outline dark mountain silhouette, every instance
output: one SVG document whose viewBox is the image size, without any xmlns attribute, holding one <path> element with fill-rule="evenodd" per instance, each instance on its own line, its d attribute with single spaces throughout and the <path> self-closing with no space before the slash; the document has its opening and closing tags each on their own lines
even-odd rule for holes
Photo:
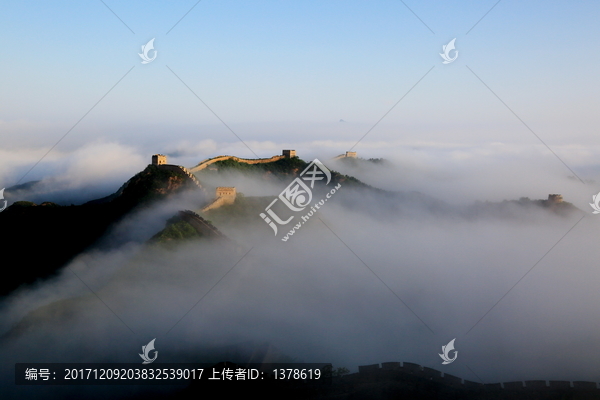
<svg viewBox="0 0 600 400">
<path fill-rule="evenodd" d="M 107 197 L 76 206 L 62 206 L 47 202 L 38 205 L 31 202 L 17 201 L 0 214 L 0 226 L 2 226 L 2 238 L 3 254 L 6 260 L 12 260 L 11 264 L 6 263 L 4 275 L 0 283 L 0 295 L 5 295 L 25 284 L 30 284 L 39 279 L 51 276 L 74 257 L 92 245 L 128 213 L 137 208 L 146 207 L 155 202 L 169 197 L 189 188 L 195 187 L 184 174 L 164 170 L 150 164 L 146 169 L 134 176 L 115 193 Z"/>
</svg>

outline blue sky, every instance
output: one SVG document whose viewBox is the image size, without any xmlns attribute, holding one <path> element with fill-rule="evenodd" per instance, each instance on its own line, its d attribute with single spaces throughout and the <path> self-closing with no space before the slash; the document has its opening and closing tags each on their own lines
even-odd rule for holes
<svg viewBox="0 0 600 400">
<path fill-rule="evenodd" d="M 202 0 L 173 28 L 196 2 L 104 1 L 123 23 L 100 1 L 26 1 L 4 3 L 0 21 L 0 35 L 3 55 L 0 59 L 0 133 L 4 147 L 13 153 L 28 150 L 31 157 L 3 166 L 1 174 L 9 180 L 54 144 L 115 84 L 122 80 L 53 151 L 55 158 L 99 140 L 133 146 L 143 154 L 162 151 L 175 154 L 189 148 L 207 150 L 180 162 L 226 152 L 253 156 L 221 122 L 170 72 L 169 67 L 260 156 L 271 156 L 276 148 L 290 146 L 316 154 L 326 141 L 328 151 L 337 154 L 352 147 L 414 84 L 423 79 L 355 149 L 362 155 L 374 157 L 396 148 L 463 146 L 470 148 L 498 143 L 531 148 L 548 155 L 541 142 L 484 86 L 483 81 L 541 138 L 575 168 L 596 168 L 600 144 L 597 133 L 600 80 L 596 73 L 600 60 L 596 47 L 600 6 L 597 2 L 531 1 L 405 1 L 423 23 L 401 1 L 305 1 L 299 2 Z M 137 52 L 153 37 L 158 55 L 154 62 L 143 66 Z M 439 55 L 443 45 L 455 38 L 459 58 L 446 66 Z"/>
</svg>

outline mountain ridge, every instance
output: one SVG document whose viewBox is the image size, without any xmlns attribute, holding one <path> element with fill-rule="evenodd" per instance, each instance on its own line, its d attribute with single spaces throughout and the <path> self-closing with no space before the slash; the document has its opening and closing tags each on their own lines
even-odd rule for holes
<svg viewBox="0 0 600 400">
<path fill-rule="evenodd" d="M 44 202 L 39 205 L 25 201 L 17 201 L 0 214 L 0 224 L 4 227 L 3 240 L 8 255 L 29 267 L 16 270 L 0 284 L 0 296 L 6 295 L 22 285 L 30 284 L 53 275 L 77 255 L 93 246 L 128 213 L 170 198 L 187 190 L 198 188 L 198 184 L 182 169 L 150 164 L 127 181 L 113 194 L 78 205 L 62 206 L 49 202 Z M 347 190 L 337 198 L 340 205 L 350 210 L 354 209 L 387 219 L 393 214 L 410 216 L 416 209 L 435 216 L 451 215 L 474 219 L 495 213 L 501 216 L 511 215 L 514 211 L 511 207 L 548 209 L 559 215 L 565 215 L 578 209 L 568 202 L 544 200 L 530 200 L 525 198 L 497 203 L 478 203 L 462 209 L 455 208 L 442 201 L 418 192 L 392 192 L 370 186 L 351 176 L 331 171 L 333 184 L 344 183 L 344 189 L 351 189 L 365 197 L 354 196 Z M 259 173 L 261 179 L 284 181 L 291 180 L 310 164 L 295 156 L 286 158 L 282 157 L 272 162 L 250 164 L 229 158 L 212 163 L 210 168 L 203 169 L 199 174 L 201 180 L 203 175 L 234 171 Z M 255 201 L 240 194 L 236 203 L 212 214 L 221 222 L 233 218 L 251 218 L 264 201 L 260 200 Z M 180 219 L 166 222 L 165 228 L 155 234 L 154 238 L 169 241 L 206 236 L 201 233 L 196 236 L 190 229 L 190 222 Z M 207 219 L 198 215 L 196 223 L 202 225 L 211 224 Z M 365 208 L 365 199 L 372 201 L 372 206 Z"/>
</svg>

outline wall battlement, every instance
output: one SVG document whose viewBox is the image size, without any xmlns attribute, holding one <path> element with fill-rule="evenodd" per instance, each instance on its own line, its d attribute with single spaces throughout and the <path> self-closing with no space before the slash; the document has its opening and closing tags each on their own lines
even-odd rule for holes
<svg viewBox="0 0 600 400">
<path fill-rule="evenodd" d="M 234 203 L 236 198 L 237 193 L 235 187 L 217 187 L 215 195 L 216 196 L 215 200 L 200 210 L 204 212 L 221 207 L 221 206 Z"/>
<path fill-rule="evenodd" d="M 229 199 L 233 198 L 233 200 L 235 199 L 236 195 L 236 188 L 234 187 L 217 187 L 216 190 L 216 197 L 225 197 Z"/>
<path fill-rule="evenodd" d="M 186 168 L 182 166 L 167 164 L 158 164 L 159 168 L 175 172 L 182 173 L 188 178 L 193 181 L 193 183 L 203 191 L 205 190 L 201 184 L 192 172 Z"/>
<path fill-rule="evenodd" d="M 548 202 L 551 203 L 561 203 L 563 202 L 563 198 L 561 194 L 549 194 L 548 197 Z"/>
<path fill-rule="evenodd" d="M 333 158 L 333 160 L 337 160 L 343 158 L 357 158 L 357 152 L 352 151 L 348 151 L 343 154 L 337 156 Z"/>
<path fill-rule="evenodd" d="M 490 391 L 551 391 L 555 390 L 580 391 L 590 391 L 600 396 L 600 388 L 596 382 L 578 381 L 552 381 L 537 380 L 494 383 L 483 383 L 466 380 L 431 368 L 408 362 L 385 362 L 378 364 L 359 366 L 359 371 L 357 375 L 360 377 L 371 377 L 393 373 L 397 373 L 407 376 L 424 379 L 446 385 L 451 387 L 472 390 L 472 389 Z"/>
<path fill-rule="evenodd" d="M 211 158 L 205 160 L 190 169 L 191 172 L 194 173 L 204 169 L 210 165 L 219 161 L 229 160 L 233 160 L 237 162 L 249 164 L 271 163 L 282 159 L 287 158 L 296 157 L 296 150 L 283 150 L 282 155 L 274 156 L 270 158 L 254 159 L 246 159 L 233 156 L 224 155 Z"/>
</svg>

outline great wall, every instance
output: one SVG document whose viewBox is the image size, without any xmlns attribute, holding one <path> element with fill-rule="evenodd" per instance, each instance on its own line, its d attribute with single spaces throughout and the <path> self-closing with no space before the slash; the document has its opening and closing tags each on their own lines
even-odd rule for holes
<svg viewBox="0 0 600 400">
<path fill-rule="evenodd" d="M 193 174 L 204 169 L 210 165 L 220 161 L 231 160 L 242 163 L 249 164 L 271 163 L 286 158 L 292 158 L 297 156 L 296 150 L 282 150 L 282 155 L 273 156 L 269 158 L 249 159 L 240 158 L 235 156 L 223 155 L 210 158 L 204 160 L 195 166 L 189 169 L 183 166 L 171 164 L 167 164 L 167 156 L 162 154 L 156 154 L 152 155 L 152 164 L 166 170 L 182 173 L 194 182 L 194 184 L 206 193 L 205 189 Z M 201 209 L 202 213 L 210 210 L 215 209 L 227 204 L 235 203 L 236 191 L 235 187 L 217 187 L 215 197 L 213 201 Z M 342 158 L 357 158 L 357 153 L 349 151 L 344 154 L 337 156 L 331 160 L 336 160 Z"/>
<path fill-rule="evenodd" d="M 216 187 L 216 196 L 215 200 L 200 210 L 204 212 L 221 207 L 221 206 L 229 204 L 233 204 L 235 201 L 237 192 L 235 187 Z"/>
<path fill-rule="evenodd" d="M 167 156 L 160 154 L 152 155 L 152 165 L 158 166 L 162 169 L 184 174 L 188 178 L 199 188 L 203 191 L 205 190 L 201 184 L 195 176 L 192 171 L 183 166 L 167 164 Z"/>
<path fill-rule="evenodd" d="M 357 152 L 348 151 L 344 153 L 346 154 L 342 154 L 335 157 L 331 160 L 337 160 L 343 158 L 357 158 Z"/>
<path fill-rule="evenodd" d="M 385 362 L 378 364 L 359 366 L 359 372 L 336 378 L 332 392 L 336 399 L 355 398 L 361 398 L 360 393 L 370 393 L 366 398 L 375 399 L 408 398 L 431 399 L 476 399 L 480 400 L 497 399 L 575 400 L 600 399 L 600 388 L 596 382 L 582 381 L 533 380 L 495 383 L 485 383 L 468 380 L 430 368 L 408 362 Z M 378 388 L 384 390 L 378 392 Z"/>
<path fill-rule="evenodd" d="M 182 166 L 167 163 L 167 156 L 162 154 L 156 154 L 152 155 L 152 164 L 162 169 L 184 174 L 188 178 L 199 188 L 206 194 L 206 190 L 194 175 L 194 173 L 203 170 L 212 164 L 220 161 L 229 160 L 249 164 L 271 163 L 286 158 L 291 158 L 296 157 L 296 150 L 282 150 L 282 155 L 261 159 L 246 159 L 228 155 L 214 157 L 204 160 L 191 169 Z M 217 187 L 214 200 L 199 211 L 204 212 L 221 207 L 221 206 L 235 203 L 236 191 L 235 187 Z"/>
<path fill-rule="evenodd" d="M 204 160 L 195 166 L 189 169 L 183 166 L 171 164 L 167 164 L 167 156 L 162 154 L 156 154 L 152 155 L 152 164 L 161 168 L 175 172 L 181 173 L 188 178 L 200 189 L 207 194 L 205 189 L 194 174 L 219 161 L 231 160 L 242 163 L 249 164 L 258 164 L 275 162 L 282 159 L 297 157 L 296 150 L 282 150 L 282 154 L 268 158 L 248 159 L 240 158 L 235 156 L 223 155 L 210 158 Z M 234 204 L 236 197 L 236 187 L 217 187 L 213 201 L 201 208 L 198 212 L 204 212 L 215 209 L 228 204 Z M 559 204 L 563 202 L 562 194 L 549 194 L 546 203 L 551 206 Z M 358 158 L 357 152 L 347 151 L 345 153 L 332 158 L 332 161 L 344 158 Z"/>
<path fill-rule="evenodd" d="M 463 379 L 431 368 L 408 362 L 385 362 L 378 364 L 359 366 L 359 370 L 358 375 L 365 376 L 374 376 L 388 372 L 396 372 L 411 376 L 423 378 L 429 381 L 436 382 L 458 388 L 471 389 L 494 390 L 499 390 L 530 389 L 534 390 L 545 389 L 562 389 L 585 390 L 592 390 L 600 396 L 600 388 L 596 382 L 582 381 L 555 381 L 535 380 L 494 383 L 482 383 Z"/>
<path fill-rule="evenodd" d="M 218 161 L 231 160 L 242 163 L 250 164 L 269 163 L 277 161 L 284 158 L 291 158 L 296 156 L 296 150 L 283 150 L 282 155 L 274 156 L 270 158 L 256 159 L 246 159 L 233 156 L 226 156 L 228 155 L 219 156 L 207 159 L 198 164 L 194 167 L 189 170 L 192 172 L 197 172 L 201 170 Z"/>
</svg>

